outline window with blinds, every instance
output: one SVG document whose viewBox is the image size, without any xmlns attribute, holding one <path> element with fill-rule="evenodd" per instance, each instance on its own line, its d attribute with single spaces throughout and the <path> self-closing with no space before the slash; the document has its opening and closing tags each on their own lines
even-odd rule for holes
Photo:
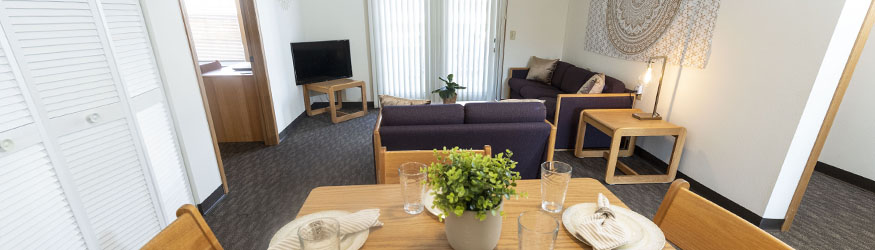
<svg viewBox="0 0 875 250">
<path fill-rule="evenodd" d="M 457 92 L 459 101 L 492 100 L 499 98 L 500 82 L 498 75 L 499 61 L 499 35 L 502 0 L 369 0 L 369 18 L 370 22 L 372 63 L 375 77 L 375 88 L 377 93 L 407 98 L 440 100 L 432 91 L 445 85 L 437 79 L 454 73 L 455 81 L 468 88 Z"/>
<path fill-rule="evenodd" d="M 241 29 L 241 23 L 239 19 L 237 2 L 234 0 L 185 0 L 186 11 L 192 36 L 195 44 L 195 48 L 199 61 L 246 61 L 246 54 Z"/>
</svg>

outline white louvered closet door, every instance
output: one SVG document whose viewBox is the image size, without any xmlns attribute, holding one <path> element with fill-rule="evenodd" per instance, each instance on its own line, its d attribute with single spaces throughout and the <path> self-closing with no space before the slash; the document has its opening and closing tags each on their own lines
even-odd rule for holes
<svg viewBox="0 0 875 250">
<path fill-rule="evenodd" d="M 15 72 L 12 60 L 8 56 L 8 44 L 0 38 L 0 191 L 0 198 L 3 202 L 0 207 L 0 248 L 15 249 L 86 249 L 86 243 L 73 210 L 62 185 L 56 169 L 44 143 L 44 136 L 32 114 L 34 110 L 20 76 Z M 0 27 L 0 37 L 5 33 Z M 80 211 L 79 216 L 84 217 Z"/>
<path fill-rule="evenodd" d="M 175 125 L 167 107 L 160 76 L 156 65 L 139 4 L 136 0 L 1 0 L 0 5 L 0 21 L 9 45 L 10 58 L 14 57 L 23 82 L 32 101 L 30 105 L 36 125 L 44 135 L 47 151 L 29 147 L 30 158 L 40 156 L 39 152 L 45 152 L 58 174 L 57 178 L 64 192 L 60 197 L 67 200 L 82 242 L 91 249 L 137 249 L 175 218 L 175 210 L 183 204 L 193 202 L 175 132 Z M 27 117 L 20 118 L 10 111 L 11 122 L 0 122 L 0 128 L 27 122 Z M 39 143 L 39 139 L 19 139 Z M 8 227 L 0 223 L 0 233 Z M 4 116 L 6 110 L 0 109 L 0 117 Z M 3 97 L 0 102 L 6 102 L 8 98 Z"/>
<path fill-rule="evenodd" d="M 184 204 L 193 203 L 185 167 L 181 156 L 173 121 L 169 111 L 163 88 L 162 79 L 157 66 L 146 26 L 138 0 L 98 0 L 101 4 L 104 18 L 122 81 L 127 90 L 127 97 L 131 99 L 133 110 L 145 148 L 146 156 L 150 162 L 158 192 L 164 207 L 164 217 L 171 221 L 176 217 L 176 210 Z"/>
</svg>

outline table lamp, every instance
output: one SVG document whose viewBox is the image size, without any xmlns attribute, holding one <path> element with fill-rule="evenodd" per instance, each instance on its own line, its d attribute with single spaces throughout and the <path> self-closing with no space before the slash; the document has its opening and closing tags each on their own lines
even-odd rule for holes
<svg viewBox="0 0 875 250">
<path fill-rule="evenodd" d="M 658 81 L 658 86 L 657 90 L 653 109 L 651 113 L 634 113 L 632 116 L 640 120 L 661 120 L 662 118 L 657 112 L 657 107 L 663 79 L 666 65 L 667 63 L 667 56 L 655 56 L 649 58 L 647 64 L 647 69 L 642 79 L 646 86 L 652 79 L 652 65 L 655 60 L 661 59 L 663 63 L 662 66 L 661 74 Z"/>
</svg>

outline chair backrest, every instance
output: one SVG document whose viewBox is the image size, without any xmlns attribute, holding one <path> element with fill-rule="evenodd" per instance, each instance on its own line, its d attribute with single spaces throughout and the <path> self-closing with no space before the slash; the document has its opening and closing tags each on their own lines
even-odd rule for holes
<svg viewBox="0 0 875 250">
<path fill-rule="evenodd" d="M 379 154 L 380 154 L 379 161 L 377 168 L 378 182 L 380 184 L 396 184 L 400 182 L 397 169 L 401 164 L 409 162 L 419 162 L 428 165 L 437 160 L 433 150 L 418 150 L 396 151 L 387 151 L 387 147 L 381 147 Z M 489 145 L 485 145 L 483 150 L 470 150 L 479 154 L 491 156 L 491 148 Z"/>
<path fill-rule="evenodd" d="M 710 249 L 794 249 L 785 243 L 736 215 L 694 193 L 689 190 L 689 183 L 681 179 L 673 181 L 667 193 L 654 218 L 654 222 L 659 226 L 665 235 L 666 239 L 685 250 Z"/>
<path fill-rule="evenodd" d="M 177 210 L 177 219 L 146 244 L 142 249 L 150 250 L 153 249 L 180 249 L 203 250 L 209 249 L 222 250 L 223 248 L 195 206 L 190 204 L 186 204 Z"/>
</svg>

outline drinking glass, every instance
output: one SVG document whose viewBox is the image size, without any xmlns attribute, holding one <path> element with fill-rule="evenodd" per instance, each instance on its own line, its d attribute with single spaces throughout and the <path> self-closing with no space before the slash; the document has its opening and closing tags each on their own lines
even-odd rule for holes
<svg viewBox="0 0 875 250">
<path fill-rule="evenodd" d="M 340 235 L 339 222 L 333 218 L 319 218 L 310 221 L 301 226 L 298 230 L 298 235 L 300 240 L 301 246 L 303 250 L 339 250 L 340 246 Z"/>
<path fill-rule="evenodd" d="M 562 211 L 568 185 L 570 181 L 572 168 L 569 164 L 557 161 L 549 161 L 541 164 L 541 193 L 542 197 L 541 208 L 545 211 L 553 213 L 557 213 Z"/>
<path fill-rule="evenodd" d="M 399 167 L 399 178 L 401 186 L 404 203 L 404 211 L 409 214 L 418 214 L 422 212 L 424 208 L 422 201 L 423 194 L 426 190 L 427 186 L 424 182 L 425 182 L 427 175 L 426 171 L 427 167 L 425 164 L 416 162 L 410 162 L 404 163 Z"/>
<path fill-rule="evenodd" d="M 519 249 L 524 250 L 533 249 L 531 250 L 553 249 L 555 244 L 559 228 L 559 222 L 552 214 L 538 210 L 522 212 L 518 218 L 518 229 Z"/>
</svg>

